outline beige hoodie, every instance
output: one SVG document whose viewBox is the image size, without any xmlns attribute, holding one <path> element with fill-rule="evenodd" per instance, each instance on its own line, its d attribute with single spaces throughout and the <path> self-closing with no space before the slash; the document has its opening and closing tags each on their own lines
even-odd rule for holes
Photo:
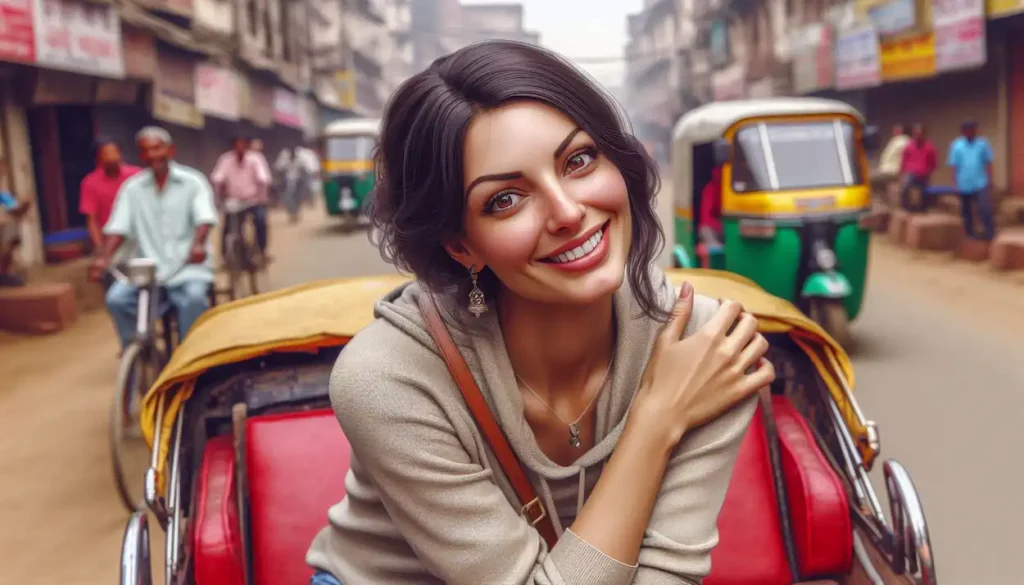
<svg viewBox="0 0 1024 585">
<path fill-rule="evenodd" d="M 398 288 L 376 305 L 376 320 L 345 347 L 331 377 L 331 403 L 353 449 L 352 466 L 346 480 L 347 497 L 328 511 L 329 525 L 317 535 L 307 555 L 307 563 L 335 575 L 343 585 L 463 584 L 468 585 L 643 585 L 696 584 L 710 571 L 710 552 L 719 539 L 716 524 L 739 447 L 757 403 L 752 397 L 710 423 L 687 433 L 670 461 L 636 566 L 627 566 L 607 556 L 568 530 L 620 438 L 628 411 L 662 325 L 641 313 L 627 283 L 616 293 L 617 349 L 609 380 L 594 408 L 596 445 L 569 467 L 558 466 L 542 453 L 524 416 L 522 403 L 494 310 L 487 312 L 469 328 L 453 326 L 456 307 L 442 307 L 451 331 L 490 407 L 549 512 L 553 509 L 559 540 L 550 552 L 538 532 L 519 516 L 516 495 L 480 432 L 421 318 L 416 300 L 423 290 L 415 283 Z M 693 315 L 684 335 L 690 335 L 713 315 L 718 302 L 697 294 Z M 661 306 L 670 309 L 677 295 L 662 272 L 654 271 Z"/>
</svg>

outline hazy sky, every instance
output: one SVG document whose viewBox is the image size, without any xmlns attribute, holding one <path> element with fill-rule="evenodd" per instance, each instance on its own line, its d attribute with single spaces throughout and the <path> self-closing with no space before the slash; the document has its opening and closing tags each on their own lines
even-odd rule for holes
<svg viewBox="0 0 1024 585">
<path fill-rule="evenodd" d="M 627 40 L 625 15 L 638 12 L 642 6 L 642 0 L 520 0 L 525 9 L 526 28 L 540 33 L 541 44 L 568 57 L 621 57 Z M 604 84 L 615 85 L 620 84 L 624 66 L 623 61 L 619 60 L 600 64 L 580 64 Z M 509 0 L 463 0 L 463 4 L 478 4 L 505 3 Z"/>
</svg>

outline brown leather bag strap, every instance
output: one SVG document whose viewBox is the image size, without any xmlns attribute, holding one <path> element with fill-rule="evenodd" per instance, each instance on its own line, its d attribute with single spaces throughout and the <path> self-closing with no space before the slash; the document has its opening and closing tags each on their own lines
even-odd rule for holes
<svg viewBox="0 0 1024 585">
<path fill-rule="evenodd" d="M 519 512 L 540 534 L 552 549 L 557 539 L 552 521 L 529 481 L 526 474 L 490 410 L 463 357 L 449 334 L 433 297 L 422 293 L 418 301 L 429 330 L 478 425 L 523 506 Z"/>
</svg>

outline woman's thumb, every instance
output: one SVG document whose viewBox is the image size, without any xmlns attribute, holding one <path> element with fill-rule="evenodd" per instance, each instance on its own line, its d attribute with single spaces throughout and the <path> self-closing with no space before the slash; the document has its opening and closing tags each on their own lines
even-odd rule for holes
<svg viewBox="0 0 1024 585">
<path fill-rule="evenodd" d="M 692 285 L 688 282 L 684 282 L 680 289 L 680 294 L 676 302 L 672 312 L 671 318 L 667 325 L 664 333 L 670 342 L 678 341 L 682 336 L 686 326 L 690 319 L 694 303 L 694 293 Z"/>
</svg>

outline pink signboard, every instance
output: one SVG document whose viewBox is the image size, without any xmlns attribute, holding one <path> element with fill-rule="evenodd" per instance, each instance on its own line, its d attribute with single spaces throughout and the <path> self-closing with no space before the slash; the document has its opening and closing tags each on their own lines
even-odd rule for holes
<svg viewBox="0 0 1024 585">
<path fill-rule="evenodd" d="M 302 121 L 298 96 L 294 93 L 281 87 L 275 87 L 273 94 L 273 111 L 274 119 L 277 123 L 295 128 L 302 128 Z"/>
<path fill-rule="evenodd" d="M 30 63 L 35 62 L 34 5 L 33 0 L 0 0 L 0 61 L 8 61 Z"/>
<path fill-rule="evenodd" d="M 985 28 L 986 24 L 984 0 L 933 0 L 932 7 L 933 27 L 935 38 L 936 71 L 946 71 L 984 65 L 987 57 Z"/>
</svg>

